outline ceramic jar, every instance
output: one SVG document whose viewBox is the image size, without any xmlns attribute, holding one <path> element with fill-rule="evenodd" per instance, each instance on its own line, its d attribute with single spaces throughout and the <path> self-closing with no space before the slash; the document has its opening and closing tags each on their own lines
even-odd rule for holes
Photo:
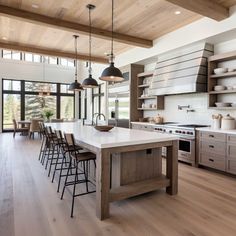
<svg viewBox="0 0 236 236">
<path fill-rule="evenodd" d="M 222 118 L 221 129 L 224 130 L 231 130 L 235 129 L 235 119 L 228 114 L 228 115 Z"/>
</svg>

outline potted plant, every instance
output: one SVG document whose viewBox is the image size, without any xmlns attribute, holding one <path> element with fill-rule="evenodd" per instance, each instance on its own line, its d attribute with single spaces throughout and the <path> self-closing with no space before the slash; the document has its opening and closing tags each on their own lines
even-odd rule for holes
<svg viewBox="0 0 236 236">
<path fill-rule="evenodd" d="M 45 109 L 43 113 L 43 116 L 46 117 L 46 121 L 49 122 L 51 117 L 54 115 L 52 111 L 53 110 L 47 109 Z"/>
</svg>

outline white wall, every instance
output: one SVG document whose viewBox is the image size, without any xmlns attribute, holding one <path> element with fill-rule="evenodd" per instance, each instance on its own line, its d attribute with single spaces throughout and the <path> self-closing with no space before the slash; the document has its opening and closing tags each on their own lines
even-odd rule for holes
<svg viewBox="0 0 236 236">
<path fill-rule="evenodd" d="M 12 60 L 4 59 L 0 59 L 0 113 L 2 114 L 2 78 L 9 79 L 25 80 L 34 81 L 43 81 L 43 64 L 41 63 L 36 63 L 21 61 Z M 45 67 L 45 81 L 49 82 L 53 82 L 70 83 L 74 80 L 74 68 L 69 67 L 65 67 L 57 65 L 50 65 L 46 64 Z M 1 133 L 2 123 L 2 115 L 0 117 L 0 131 Z"/>
<path fill-rule="evenodd" d="M 236 110 L 232 111 L 218 110 L 208 109 L 208 93 L 198 93 L 194 94 L 188 94 L 168 96 L 165 97 L 165 109 L 162 111 L 145 111 L 145 117 L 153 117 L 159 114 L 164 116 L 165 121 L 173 121 L 190 123 L 205 124 L 211 124 L 211 120 L 212 114 L 216 114 L 220 113 L 224 115 L 229 113 L 236 118 Z M 216 54 L 233 51 L 236 50 L 236 39 L 217 44 L 214 45 Z M 186 110 L 178 110 L 178 105 L 190 105 L 192 109 L 196 111 L 187 113 Z M 228 95 L 222 100 L 229 101 L 236 101 L 236 94 Z M 223 63 L 223 67 L 231 67 L 236 68 L 236 62 L 235 60 L 228 63 Z M 145 70 L 153 70 L 155 66 L 155 63 L 152 63 L 145 65 Z M 229 85 L 236 84 L 236 79 L 231 78 L 227 81 Z"/>
</svg>

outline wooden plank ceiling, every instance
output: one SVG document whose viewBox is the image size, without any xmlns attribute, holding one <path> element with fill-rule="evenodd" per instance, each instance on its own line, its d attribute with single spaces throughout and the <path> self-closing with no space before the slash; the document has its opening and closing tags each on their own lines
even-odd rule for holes
<svg viewBox="0 0 236 236">
<path fill-rule="evenodd" d="M 193 12 L 163 0 L 115 0 L 115 32 L 149 40 L 153 40 L 165 34 L 192 22 L 201 18 L 202 16 Z M 105 30 L 111 30 L 111 0 L 32 0 L 0 0 L 0 4 L 6 6 L 31 12 L 59 19 L 86 25 L 88 25 L 88 12 L 85 6 L 90 3 L 96 6 L 92 13 L 93 27 L 99 28 Z M 62 52 L 73 53 L 74 49 L 73 33 L 60 28 L 56 28 L 51 26 L 34 23 L 7 15 L 0 14 L 0 43 L 11 43 L 46 49 Z M 109 53 L 110 47 L 110 39 L 92 38 L 92 50 L 93 56 L 104 59 L 106 58 L 105 53 Z M 80 54 L 84 55 L 88 55 L 88 36 L 84 34 L 79 34 L 78 49 Z M 133 47 L 132 45 L 119 42 L 115 42 L 115 54 L 117 55 Z M 236 4 L 236 0 L 213 0 L 225 7 L 229 7 Z M 181 14 L 177 15 L 174 13 L 181 10 Z"/>
</svg>

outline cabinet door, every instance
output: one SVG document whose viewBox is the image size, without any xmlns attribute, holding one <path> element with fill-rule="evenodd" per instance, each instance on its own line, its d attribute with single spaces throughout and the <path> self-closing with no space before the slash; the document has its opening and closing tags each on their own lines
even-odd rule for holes
<svg viewBox="0 0 236 236">
<path fill-rule="evenodd" d="M 227 160 L 227 166 L 226 169 L 227 167 L 227 172 L 232 174 L 236 174 L 236 159 L 234 160 Z"/>
</svg>

